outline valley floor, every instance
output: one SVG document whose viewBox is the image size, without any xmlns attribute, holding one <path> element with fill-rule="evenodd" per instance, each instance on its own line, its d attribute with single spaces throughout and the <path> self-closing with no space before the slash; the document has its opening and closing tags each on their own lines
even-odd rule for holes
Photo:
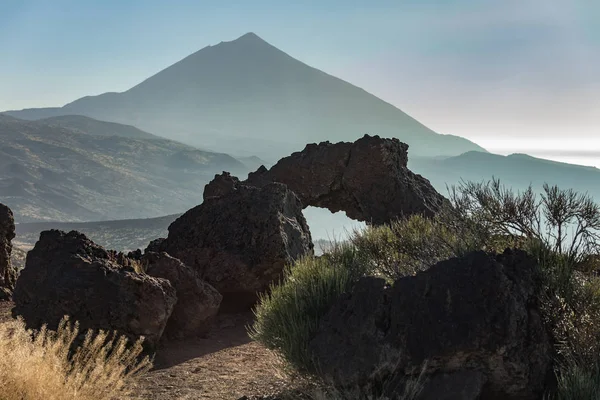
<svg viewBox="0 0 600 400">
<path fill-rule="evenodd" d="M 162 346 L 157 353 L 154 369 L 140 378 L 136 390 L 136 399 L 145 400 L 189 400 L 204 399 L 235 400 L 245 396 L 249 398 L 275 395 L 299 385 L 283 372 L 282 364 L 273 353 L 248 338 L 245 325 L 252 323 L 252 313 L 219 316 L 214 328 L 207 338 L 183 341 L 173 341 Z M 10 319 L 11 302 L 0 302 L 0 324 Z"/>
</svg>

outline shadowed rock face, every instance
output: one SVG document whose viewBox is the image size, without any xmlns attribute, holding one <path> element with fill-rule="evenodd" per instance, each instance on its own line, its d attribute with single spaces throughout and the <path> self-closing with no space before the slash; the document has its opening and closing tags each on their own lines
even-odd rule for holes
<svg viewBox="0 0 600 400">
<path fill-rule="evenodd" d="M 269 183 L 260 188 L 242 185 L 214 192 L 215 196 L 207 197 L 203 203 L 187 212 L 170 225 L 168 238 L 152 243 L 148 250 L 166 252 L 196 270 L 200 277 L 218 290 L 223 296 L 223 307 L 224 311 L 247 309 L 257 301 L 257 293 L 266 291 L 272 283 L 281 277 L 284 266 L 307 254 L 313 254 L 313 246 L 308 226 L 302 212 L 302 206 L 297 196 L 282 183 Z"/>
<path fill-rule="evenodd" d="M 107 251 L 76 231 L 68 233 L 56 230 L 42 232 L 39 240 L 27 256 L 26 265 L 18 278 L 13 297 L 15 304 L 12 314 L 22 316 L 29 327 L 38 328 L 47 322 L 49 329 L 56 329 L 60 320 L 66 315 L 79 322 L 81 329 L 115 330 L 133 340 L 145 335 L 148 347 L 154 347 L 160 338 L 177 301 L 175 290 L 169 281 L 136 272 L 132 266 L 136 263 L 122 254 Z"/>
<path fill-rule="evenodd" d="M 383 139 L 378 136 L 365 136 L 353 143 L 349 142 L 310 144 L 303 150 L 282 159 L 269 170 L 263 167 L 252 173 L 243 184 L 260 187 L 271 182 L 285 183 L 300 199 L 304 207 L 311 206 L 326 208 L 332 212 L 345 211 L 349 218 L 375 224 L 387 223 L 396 218 L 413 214 L 434 215 L 447 200 L 432 187 L 427 179 L 410 171 L 407 167 L 407 154 L 408 146 L 396 139 Z M 205 189 L 205 198 L 224 193 L 239 184 L 238 180 L 227 173 L 216 177 Z"/>
<path fill-rule="evenodd" d="M 536 277 L 534 261 L 524 252 L 507 250 L 504 254 L 494 256 L 479 252 L 441 262 L 424 272 L 396 281 L 392 287 L 387 287 L 381 278 L 363 278 L 352 292 L 339 299 L 324 318 L 310 346 L 325 374 L 330 375 L 338 385 L 350 387 L 366 385 L 375 378 L 402 378 L 404 374 L 419 373 L 423 363 L 427 362 L 426 374 L 429 379 L 421 395 L 422 400 L 445 399 L 540 399 L 551 363 L 552 345 L 542 323 L 536 300 Z"/>
<path fill-rule="evenodd" d="M 15 225 L 12 211 L 6 206 L 0 203 L 0 300 L 9 300 L 18 274 L 11 264 L 12 240 L 15 236 Z"/>
<path fill-rule="evenodd" d="M 195 271 L 178 260 L 165 253 L 148 252 L 139 258 L 144 270 L 148 275 L 159 278 L 167 279 L 176 290 L 178 299 L 164 332 L 167 337 L 177 339 L 206 335 L 210 329 L 215 316 L 217 315 L 222 298 L 221 294 L 214 288 L 200 279 Z"/>
</svg>

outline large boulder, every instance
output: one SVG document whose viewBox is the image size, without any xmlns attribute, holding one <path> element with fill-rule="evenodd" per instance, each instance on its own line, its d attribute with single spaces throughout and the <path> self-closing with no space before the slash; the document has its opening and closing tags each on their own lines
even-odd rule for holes
<svg viewBox="0 0 600 400">
<path fill-rule="evenodd" d="M 136 272 L 137 262 L 122 255 L 107 251 L 76 231 L 68 233 L 56 230 L 42 232 L 39 240 L 27 256 L 26 265 L 18 278 L 13 297 L 15 304 L 12 314 L 22 316 L 29 327 L 37 328 L 46 323 L 50 329 L 56 329 L 60 320 L 66 315 L 79 322 L 82 329 L 93 329 L 114 330 L 134 340 L 144 335 L 148 347 L 154 347 L 160 338 L 177 301 L 175 290 L 169 281 Z"/>
<path fill-rule="evenodd" d="M 12 240 L 15 236 L 15 225 L 12 211 L 6 206 L 0 203 L 0 301 L 10 299 L 15 283 L 17 276 L 17 271 L 12 265 L 11 260 L 12 244 Z"/>
<path fill-rule="evenodd" d="M 262 186 L 271 182 L 282 182 L 298 195 L 304 207 L 311 206 L 326 208 L 333 212 L 345 211 L 349 218 L 375 224 L 387 223 L 400 217 L 416 214 L 432 216 L 448 201 L 434 189 L 428 180 L 410 171 L 407 167 L 408 158 L 407 154 L 408 146 L 397 139 L 384 139 L 377 136 L 366 135 L 355 142 L 309 144 L 302 150 L 282 159 L 269 170 L 263 167 L 250 174 L 245 184 L 256 186 Z M 218 176 L 205 190 L 208 196 L 229 190 L 238 183 L 229 176 Z"/>
<path fill-rule="evenodd" d="M 420 400 L 447 399 L 539 399 L 551 368 L 552 343 L 542 323 L 536 301 L 537 275 L 534 261 L 524 252 L 507 250 L 503 255 L 494 255 L 478 252 L 439 263 L 424 272 L 398 280 L 390 288 L 379 278 L 363 278 L 352 292 L 341 297 L 322 320 L 318 332 L 309 345 L 323 372 L 343 387 L 360 387 L 384 381 L 391 382 L 419 374 L 423 367 L 428 380 L 421 395 Z"/>
<path fill-rule="evenodd" d="M 303 256 L 313 254 L 313 246 L 309 229 L 302 212 L 302 205 L 297 196 L 283 184 L 271 183 L 260 188 L 240 185 L 220 196 L 209 197 L 200 205 L 188 211 L 170 225 L 167 239 L 151 245 L 152 251 L 164 251 L 196 270 L 200 277 L 218 290 L 223 296 L 222 311 L 248 309 L 257 301 L 257 293 L 266 291 L 270 285 L 281 277 L 285 266 Z"/>
<path fill-rule="evenodd" d="M 166 326 L 164 334 L 170 338 L 180 339 L 190 337 L 202 336 L 208 333 L 214 319 L 218 312 L 222 297 L 218 291 L 207 283 L 200 279 L 195 271 L 178 260 L 165 253 L 148 252 L 141 256 L 140 261 L 142 268 L 148 275 L 159 278 L 167 279 L 176 290 L 177 294 L 177 302 Z"/>
</svg>

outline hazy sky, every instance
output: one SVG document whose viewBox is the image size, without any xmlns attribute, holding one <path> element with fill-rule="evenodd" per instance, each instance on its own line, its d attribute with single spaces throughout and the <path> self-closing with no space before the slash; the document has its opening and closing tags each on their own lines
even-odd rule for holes
<svg viewBox="0 0 600 400">
<path fill-rule="evenodd" d="M 600 0 L 420 0 L 363 1 L 341 0 L 266 1 L 52 0 L 3 0 L 0 9 L 0 110 L 62 105 L 85 95 L 124 90 L 206 45 L 232 40 L 250 31 L 298 59 L 357 85 L 397 106 L 440 133 L 450 133 L 472 138 L 491 149 L 521 149 L 541 137 L 548 137 L 549 152 L 569 147 L 595 158 L 600 151 L 600 109 Z"/>
</svg>

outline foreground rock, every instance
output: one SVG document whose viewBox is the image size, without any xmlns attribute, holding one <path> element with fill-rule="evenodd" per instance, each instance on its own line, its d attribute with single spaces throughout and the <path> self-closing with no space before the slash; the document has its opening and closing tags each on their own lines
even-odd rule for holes
<svg viewBox="0 0 600 400">
<path fill-rule="evenodd" d="M 189 337 L 203 336 L 208 333 L 218 312 L 222 297 L 218 291 L 207 283 L 201 280 L 193 269 L 185 265 L 179 260 L 170 256 L 166 253 L 149 252 L 143 255 L 140 260 L 142 267 L 147 274 L 151 276 L 168 280 L 177 292 L 177 302 L 166 326 L 164 334 L 170 338 L 181 339 Z"/>
<path fill-rule="evenodd" d="M 223 311 L 248 309 L 257 301 L 257 293 L 266 291 L 270 285 L 281 277 L 284 266 L 305 255 L 313 254 L 313 246 L 308 226 L 302 212 L 302 206 L 297 196 L 284 185 L 279 183 L 271 183 L 260 188 L 241 185 L 206 199 L 202 204 L 188 211 L 170 225 L 167 239 L 153 243 L 150 247 L 152 251 L 164 251 L 196 270 L 200 277 L 218 290 L 223 296 Z"/>
<path fill-rule="evenodd" d="M 12 265 L 11 260 L 12 244 L 12 240 L 15 236 L 15 227 L 13 213 L 8 207 L 0 203 L 0 301 L 5 300 L 9 300 L 12 294 L 17 275 L 17 271 Z"/>
<path fill-rule="evenodd" d="M 366 135 L 354 143 L 344 142 L 333 144 L 327 142 L 307 145 L 304 150 L 282 159 L 269 170 L 263 167 L 250 174 L 246 184 L 260 187 L 271 182 L 280 182 L 286 184 L 300 199 L 304 207 L 311 206 L 326 208 L 333 212 L 345 211 L 349 218 L 376 224 L 386 223 L 399 217 L 417 214 L 432 216 L 448 201 L 434 189 L 428 180 L 410 171 L 407 167 L 408 158 L 407 154 L 408 146 L 396 139 L 384 139 L 377 136 Z M 226 191 L 237 183 L 228 176 L 218 176 L 205 190 L 208 196 Z"/>
<path fill-rule="evenodd" d="M 13 314 L 22 316 L 29 327 L 38 328 L 46 322 L 51 330 L 56 328 L 60 320 L 66 315 L 79 322 L 82 330 L 91 329 L 115 330 L 133 340 L 145 335 L 147 346 L 154 347 L 160 339 L 177 300 L 176 293 L 169 281 L 137 273 L 134 269 L 135 262 L 123 256 L 107 251 L 76 231 L 68 233 L 52 230 L 41 233 L 39 240 L 27 256 L 26 265 L 18 278 L 13 297 L 15 304 Z"/>
<path fill-rule="evenodd" d="M 539 399 L 550 368 L 552 345 L 542 323 L 536 304 L 536 279 L 534 262 L 522 251 L 508 251 L 495 257 L 479 252 L 439 263 L 427 271 L 399 280 L 390 288 L 385 288 L 383 279 L 364 278 L 352 293 L 341 298 L 332 308 L 322 322 L 319 332 L 310 344 L 325 374 L 330 375 L 339 386 L 355 387 L 379 380 L 400 379 L 408 375 L 418 374 L 424 364 L 429 380 L 421 395 L 420 400 L 447 399 Z"/>
</svg>

